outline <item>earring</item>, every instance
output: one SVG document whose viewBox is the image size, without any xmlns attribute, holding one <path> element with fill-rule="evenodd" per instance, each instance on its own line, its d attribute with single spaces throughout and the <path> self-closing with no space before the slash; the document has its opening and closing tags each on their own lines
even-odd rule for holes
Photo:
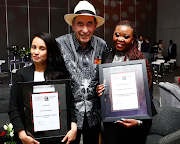
<svg viewBox="0 0 180 144">
<path fill-rule="evenodd" d="M 133 45 L 134 41 L 133 40 L 131 44 Z"/>
</svg>

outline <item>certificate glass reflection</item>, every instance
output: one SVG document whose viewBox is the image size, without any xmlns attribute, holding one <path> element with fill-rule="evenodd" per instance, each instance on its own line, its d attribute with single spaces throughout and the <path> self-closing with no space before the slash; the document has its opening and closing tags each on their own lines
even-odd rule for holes
<svg viewBox="0 0 180 144">
<path fill-rule="evenodd" d="M 70 108 L 67 103 L 70 103 L 70 98 L 71 90 L 67 89 L 70 88 L 70 83 L 68 88 L 66 83 L 60 82 L 60 84 L 57 80 L 56 82 L 50 81 L 52 82 L 39 82 L 21 83 L 21 97 L 23 113 L 21 113 L 22 118 L 26 129 L 26 133 L 32 137 L 33 137 L 38 140 L 41 139 L 54 137 L 58 138 L 59 137 L 64 137 L 67 132 L 70 128 Z"/>
<path fill-rule="evenodd" d="M 131 61 L 127 62 L 117 63 L 101 64 L 99 67 L 100 83 L 102 83 L 106 85 L 106 87 L 102 96 L 101 97 L 101 105 L 102 115 L 103 121 L 113 121 L 117 120 L 122 117 L 123 118 L 139 118 L 141 119 L 146 118 L 151 118 L 150 100 L 148 84 L 146 67 L 145 64 L 144 60 L 137 60 L 135 61 Z"/>
<path fill-rule="evenodd" d="M 134 109 L 138 109 L 138 100 L 137 93 L 136 82 L 135 73 L 133 72 L 128 72 L 130 73 L 113 74 L 112 73 L 111 78 L 112 96 L 112 104 L 113 108 L 112 109 L 113 111 L 122 110 Z"/>
<path fill-rule="evenodd" d="M 58 97 L 58 93 L 56 92 L 52 93 L 46 93 L 36 94 L 32 94 L 32 104 L 33 114 L 34 130 L 35 132 L 40 131 L 55 130 L 60 129 L 59 106 Z"/>
</svg>

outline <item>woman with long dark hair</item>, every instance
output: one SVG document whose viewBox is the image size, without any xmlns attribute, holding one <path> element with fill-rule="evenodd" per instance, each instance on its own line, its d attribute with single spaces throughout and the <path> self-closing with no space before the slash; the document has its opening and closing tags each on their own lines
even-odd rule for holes
<svg viewBox="0 0 180 144">
<path fill-rule="evenodd" d="M 18 82 L 38 81 L 42 81 L 59 79 L 63 79 L 67 78 L 68 74 L 62 57 L 59 49 L 55 40 L 50 34 L 46 33 L 39 33 L 34 36 L 31 45 L 31 56 L 34 63 L 29 67 L 22 68 L 17 71 L 15 76 L 13 80 L 13 84 L 10 93 L 9 113 L 10 119 L 14 127 L 15 132 L 17 132 L 19 137 L 21 140 L 23 144 L 31 144 L 36 143 L 34 144 L 40 143 L 31 137 L 33 136 L 27 134 L 20 115 L 20 105 L 18 100 L 19 94 L 18 88 L 19 90 Z M 66 135 L 63 141 L 67 140 L 67 144 L 68 144 L 73 140 L 76 138 L 77 128 L 76 123 L 76 119 L 74 113 L 72 113 L 71 120 L 71 129 Z"/>
</svg>

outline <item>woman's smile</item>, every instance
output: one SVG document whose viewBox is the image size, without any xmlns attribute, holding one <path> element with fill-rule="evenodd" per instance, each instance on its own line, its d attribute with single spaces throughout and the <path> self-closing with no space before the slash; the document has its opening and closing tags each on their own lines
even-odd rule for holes
<svg viewBox="0 0 180 144">
<path fill-rule="evenodd" d="M 122 25 L 118 25 L 120 26 L 117 26 L 114 32 L 113 36 L 113 40 L 116 50 L 121 51 L 127 51 L 130 47 L 133 41 L 133 29 L 131 27 Z"/>
</svg>

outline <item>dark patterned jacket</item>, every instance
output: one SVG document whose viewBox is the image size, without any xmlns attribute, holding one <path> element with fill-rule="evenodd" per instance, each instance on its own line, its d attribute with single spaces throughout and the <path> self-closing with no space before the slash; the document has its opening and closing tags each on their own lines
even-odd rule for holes
<svg viewBox="0 0 180 144">
<path fill-rule="evenodd" d="M 61 51 L 65 64 L 70 76 L 71 82 L 72 93 L 73 93 L 75 101 L 75 113 L 77 120 L 77 128 L 82 129 L 85 114 L 87 116 L 87 120 L 90 128 L 99 123 L 101 119 L 100 112 L 100 101 L 97 95 L 96 91 L 96 87 L 98 83 L 98 78 L 99 74 L 97 60 L 99 64 L 100 63 L 101 63 L 102 54 L 104 53 L 107 47 L 106 42 L 102 39 L 93 35 L 90 41 L 89 41 L 85 50 L 82 47 L 79 43 L 74 33 L 70 33 L 72 34 L 67 34 L 56 38 L 56 40 Z"/>
</svg>

